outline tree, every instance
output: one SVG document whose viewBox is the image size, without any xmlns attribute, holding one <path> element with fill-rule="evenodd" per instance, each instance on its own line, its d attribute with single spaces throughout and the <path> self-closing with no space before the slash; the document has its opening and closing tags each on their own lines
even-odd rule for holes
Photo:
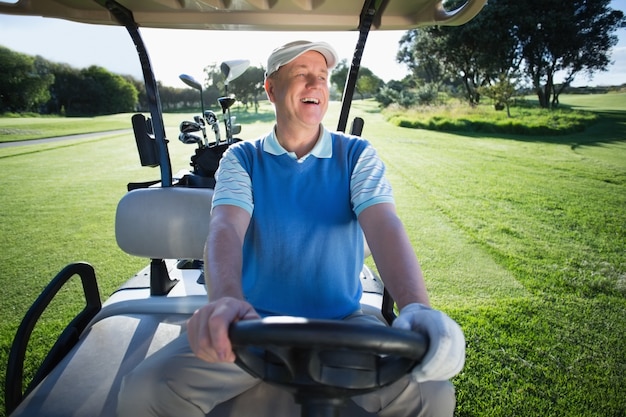
<svg viewBox="0 0 626 417">
<path fill-rule="evenodd" d="M 613 33 L 625 24 L 623 12 L 612 10 L 608 7 L 610 0 L 573 0 L 565 3 L 560 0 L 490 0 L 480 13 L 467 24 L 457 27 L 433 27 L 409 33 L 401 40 L 397 61 L 406 63 L 416 76 L 426 79 L 442 72 L 443 77 L 460 80 L 465 88 L 467 97 L 471 104 L 480 100 L 479 87 L 494 85 L 502 74 L 509 78 L 520 70 L 529 79 L 543 107 L 557 105 L 560 92 L 569 85 L 577 74 L 606 70 L 610 60 L 610 51 L 617 41 Z M 558 87 L 555 83 L 556 74 L 564 74 L 564 82 Z"/>
<path fill-rule="evenodd" d="M 521 47 L 521 52 L 525 65 L 525 72 L 529 77 L 542 107 L 552 107 L 558 105 L 558 96 L 574 79 L 577 74 L 582 73 L 592 74 L 598 71 L 606 71 L 610 62 L 610 52 L 612 47 L 616 45 L 618 40 L 614 33 L 620 27 L 626 26 L 623 13 L 609 8 L 610 0 L 572 0 L 565 2 L 558 0 L 524 0 L 528 13 L 520 13 L 517 20 L 516 37 Z M 555 79 L 557 73 L 563 74 L 564 80 L 560 86 L 556 86 Z"/>
<path fill-rule="evenodd" d="M 401 46 L 397 56 L 398 62 L 407 64 L 416 78 L 420 78 L 424 84 L 435 85 L 448 84 L 461 83 L 465 90 L 465 96 L 470 104 L 477 104 L 481 98 L 477 88 L 486 82 L 487 76 L 480 68 L 477 61 L 478 54 L 477 49 L 480 42 L 473 31 L 468 31 L 467 35 L 460 33 L 460 28 L 455 32 L 446 27 L 433 27 L 412 30 L 401 39 Z"/>
<path fill-rule="evenodd" d="M 396 58 L 397 62 L 406 64 L 414 77 L 419 79 L 426 83 L 431 83 L 442 82 L 445 77 L 446 69 L 444 65 L 445 61 L 441 59 L 443 55 L 439 52 L 445 48 L 444 43 L 445 39 L 437 35 L 437 33 L 422 29 L 414 29 L 406 32 L 400 40 L 399 47 Z"/>
<path fill-rule="evenodd" d="M 264 93 L 264 76 L 265 72 L 264 68 L 253 66 L 247 68 L 245 72 L 231 82 L 229 86 L 229 92 L 235 94 L 236 98 L 244 104 L 247 109 L 249 103 L 252 101 L 255 107 L 255 111 L 258 111 L 258 97 Z"/>
<path fill-rule="evenodd" d="M 0 112 L 11 111 L 21 112 L 30 111 L 68 115 L 90 115 L 109 114 L 134 111 L 137 107 L 138 95 L 137 81 L 128 76 L 124 77 L 114 74 L 103 68 L 95 66 L 80 70 L 65 64 L 54 63 L 39 56 L 34 57 L 14 52 L 6 48 L 0 46 L 0 71 L 3 75 L 0 79 Z"/>
<path fill-rule="evenodd" d="M 414 77 L 419 78 L 426 84 L 447 85 L 454 88 L 462 86 L 465 91 L 465 97 L 472 104 L 477 104 L 480 100 L 479 87 L 489 84 L 491 80 L 497 79 L 499 74 L 515 71 L 519 66 L 514 39 L 510 36 L 510 13 L 497 5 L 492 7 L 493 0 L 471 21 L 459 27 L 432 27 L 412 30 L 406 33 L 401 40 L 397 58 L 398 62 L 407 64 Z"/>
<path fill-rule="evenodd" d="M 391 80 L 379 90 L 375 97 L 376 101 L 384 107 L 387 107 L 393 104 L 396 104 L 407 108 L 412 106 L 418 101 L 412 90 L 408 88 L 405 82 L 395 80 Z"/>
<path fill-rule="evenodd" d="M 348 75 L 349 69 L 346 59 L 342 59 L 335 67 L 332 72 L 330 77 L 330 81 L 331 85 L 335 86 L 336 90 L 343 94 L 343 92 Z"/>
<path fill-rule="evenodd" d="M 46 61 L 39 57 L 33 57 L 12 51 L 7 48 L 0 46 L 0 80 L 0 112 L 13 111 L 11 112 L 39 111 L 39 107 L 46 103 L 50 97 L 48 89 L 54 80 L 54 76 L 46 69 Z"/>
<path fill-rule="evenodd" d="M 360 68 L 359 74 L 355 88 L 355 90 L 360 96 L 362 100 L 367 96 L 372 96 L 378 93 L 384 84 L 383 80 L 378 77 L 367 67 Z"/>
<path fill-rule="evenodd" d="M 72 114 L 75 101 L 79 101 L 84 93 L 81 91 L 82 77 L 79 69 L 74 68 L 67 64 L 55 63 L 51 63 L 51 70 L 54 75 L 54 82 L 50 87 L 50 99 L 47 104 L 46 109 L 47 113 L 62 114 Z"/>
<path fill-rule="evenodd" d="M 499 80 L 493 84 L 479 88 L 481 94 L 483 94 L 493 100 L 495 109 L 500 110 L 506 108 L 507 116 L 511 118 L 510 109 L 510 105 L 511 99 L 516 95 L 516 82 L 505 74 L 501 74 Z"/>
<path fill-rule="evenodd" d="M 111 73 L 104 68 L 97 66 L 91 66 L 86 69 L 81 70 L 78 84 L 80 88 L 79 94 L 74 100 L 71 106 L 66 107 L 66 115 L 86 115 L 91 116 L 95 115 L 110 114 L 135 111 L 138 100 L 138 92 L 134 85 L 119 75 Z"/>
<path fill-rule="evenodd" d="M 367 96 L 371 96 L 377 94 L 384 84 L 383 80 L 378 77 L 367 67 L 360 67 L 355 88 L 355 92 L 363 99 Z M 347 60 L 344 59 L 339 62 L 331 74 L 330 81 L 332 85 L 334 85 L 337 90 L 343 94 L 343 92 L 349 71 Z"/>
<path fill-rule="evenodd" d="M 226 93 L 224 84 L 225 78 L 220 69 L 219 65 L 217 63 L 213 63 L 204 68 L 205 77 L 204 100 L 208 105 L 212 106 L 217 104 L 217 99 Z"/>
</svg>

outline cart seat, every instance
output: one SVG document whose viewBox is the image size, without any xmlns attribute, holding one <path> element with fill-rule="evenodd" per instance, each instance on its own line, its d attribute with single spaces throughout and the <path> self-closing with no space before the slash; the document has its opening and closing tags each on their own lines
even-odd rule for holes
<svg viewBox="0 0 626 417">
<path fill-rule="evenodd" d="M 169 276 L 178 282 L 167 295 L 155 296 L 150 293 L 151 266 L 146 267 L 111 296 L 81 336 L 78 342 L 43 381 L 28 395 L 10 416 L 19 417 L 45 416 L 50 417 L 107 417 L 116 415 L 117 397 L 123 377 L 146 358 L 183 333 L 188 319 L 195 310 L 206 304 L 207 297 L 204 285 L 198 283 L 202 273 L 201 268 L 184 268 L 177 259 L 202 259 L 204 246 L 209 226 L 212 190 L 204 188 L 169 187 L 140 189 L 129 192 L 120 201 L 116 215 L 116 239 L 121 249 L 132 255 L 153 259 L 164 259 Z M 300 408 L 288 392 L 266 383 L 262 383 L 235 399 L 219 405 L 206 417 L 283 417 L 300 415 Z M 354 417 L 373 417 L 350 401 L 343 415 Z M 380 314 L 380 307 L 371 302 L 362 306 L 370 314 Z M 365 289 L 371 299 L 377 299 L 382 289 Z M 365 279 L 373 282 L 377 279 L 370 273 Z"/>
</svg>

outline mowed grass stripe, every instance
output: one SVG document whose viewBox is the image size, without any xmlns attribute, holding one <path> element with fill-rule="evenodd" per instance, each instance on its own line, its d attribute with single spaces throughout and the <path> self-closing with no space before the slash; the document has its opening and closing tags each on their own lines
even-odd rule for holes
<svg viewBox="0 0 626 417">
<path fill-rule="evenodd" d="M 566 268 L 571 264 L 578 265 L 582 262 L 602 264 L 623 251 L 625 234 L 623 218 L 626 196 L 620 191 L 621 179 L 625 172 L 616 167 L 612 172 L 604 163 L 597 164 L 575 153 L 570 147 L 563 144 L 480 138 L 447 135 L 431 140 L 436 146 L 401 146 L 388 156 L 402 173 L 422 189 L 453 222 L 473 237 L 505 258 L 512 258 L 515 263 L 543 268 L 545 273 L 552 274 L 553 266 L 545 263 L 548 254 L 555 260 L 554 267 L 563 261 Z M 590 252 L 606 253 L 606 258 L 587 259 Z M 430 139 L 427 132 L 418 142 L 424 143 Z M 398 143 L 405 145 L 406 138 Z M 534 287 L 542 283 L 530 283 Z"/>
<path fill-rule="evenodd" d="M 366 128 L 363 135 L 372 142 L 387 165 L 389 179 L 392 184 L 399 214 L 405 225 L 423 269 L 433 304 L 441 308 L 461 307 L 479 304 L 488 304 L 502 298 L 523 297 L 529 295 L 508 270 L 495 262 L 492 256 L 444 213 L 437 201 L 443 197 L 435 188 L 433 173 L 443 172 L 447 180 L 458 178 L 463 169 L 449 154 L 449 148 L 442 152 L 436 138 L 429 140 L 429 136 L 441 137 L 446 134 L 399 128 L 384 122 L 382 116 L 371 113 L 366 115 Z"/>
</svg>

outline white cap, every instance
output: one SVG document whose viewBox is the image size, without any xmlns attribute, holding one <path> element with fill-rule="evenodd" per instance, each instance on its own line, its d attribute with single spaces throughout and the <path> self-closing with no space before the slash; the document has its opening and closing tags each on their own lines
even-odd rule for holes
<svg viewBox="0 0 626 417">
<path fill-rule="evenodd" d="M 311 51 L 315 51 L 320 53 L 325 57 L 328 69 L 332 69 L 336 64 L 338 60 L 337 54 L 332 46 L 325 42 L 294 41 L 277 48 L 271 53 L 268 59 L 266 73 L 266 77 L 277 71 L 281 67 L 287 64 L 306 52 Z"/>
</svg>

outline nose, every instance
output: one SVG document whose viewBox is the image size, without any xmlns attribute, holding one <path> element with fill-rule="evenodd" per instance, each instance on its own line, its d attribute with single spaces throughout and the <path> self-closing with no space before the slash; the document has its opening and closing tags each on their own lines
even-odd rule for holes
<svg viewBox="0 0 626 417">
<path fill-rule="evenodd" d="M 307 81 L 307 87 L 310 88 L 319 88 L 322 86 L 326 85 L 327 81 L 325 79 L 313 74 L 312 74 L 308 76 Z"/>
</svg>

